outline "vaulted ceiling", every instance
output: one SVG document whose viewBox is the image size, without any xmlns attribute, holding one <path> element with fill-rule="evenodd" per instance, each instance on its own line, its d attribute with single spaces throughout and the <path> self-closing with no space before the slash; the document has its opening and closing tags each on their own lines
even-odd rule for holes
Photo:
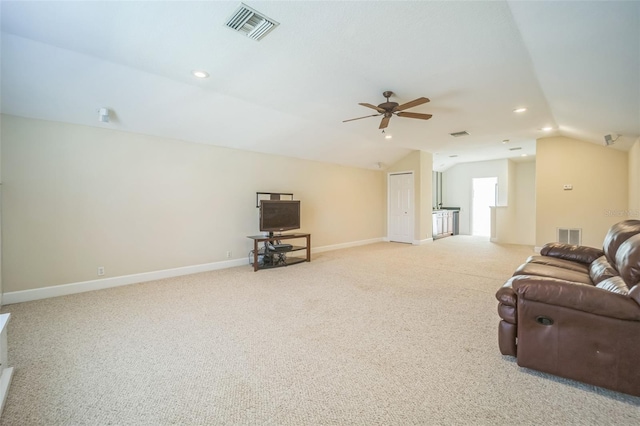
<svg viewBox="0 0 640 426">
<path fill-rule="evenodd" d="M 377 163 L 391 164 L 415 149 L 434 153 L 434 169 L 441 170 L 461 162 L 535 155 L 535 139 L 549 135 L 564 135 L 603 145 L 605 133 L 621 135 L 611 149 L 627 149 L 640 135 L 640 2 L 474 2 L 388 1 L 366 2 L 248 1 L 244 3 L 280 24 L 258 42 L 224 26 L 241 2 L 140 1 L 32 2 L 4 0 L 1 4 L 1 109 L 6 114 L 94 126 L 373 169 Z M 357 103 L 382 104 L 385 89 L 395 92 L 391 100 L 402 104 L 424 95 L 432 101 L 409 111 L 434 115 L 429 121 L 393 116 L 384 136 L 378 128 L 380 116 L 344 123 L 343 120 L 377 113 Z M 112 111 L 110 123 L 98 122 L 97 108 L 106 107 Z M 191 74 L 196 68 L 209 72 L 209 78 L 199 79 Z M 468 136 L 453 138 L 450 133 L 467 130 Z M 523 114 L 513 112 L 518 107 L 528 108 Z"/>
</svg>

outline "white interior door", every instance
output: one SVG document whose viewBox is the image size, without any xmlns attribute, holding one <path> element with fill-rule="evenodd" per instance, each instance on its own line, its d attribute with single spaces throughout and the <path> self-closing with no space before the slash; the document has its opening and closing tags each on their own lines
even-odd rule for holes
<svg viewBox="0 0 640 426">
<path fill-rule="evenodd" d="M 413 243 L 414 214 L 414 179 L 413 172 L 405 172 L 407 173 L 390 174 L 388 181 L 388 237 L 390 241 L 406 243 Z"/>
</svg>

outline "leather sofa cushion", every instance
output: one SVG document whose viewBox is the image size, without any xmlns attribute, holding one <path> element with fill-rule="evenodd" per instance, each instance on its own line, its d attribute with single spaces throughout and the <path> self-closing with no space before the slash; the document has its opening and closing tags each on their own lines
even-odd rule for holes
<svg viewBox="0 0 640 426">
<path fill-rule="evenodd" d="M 635 235 L 640 233 L 640 220 L 626 220 L 615 224 L 610 228 L 605 238 L 603 245 L 603 249 L 609 263 L 618 270 L 620 269 L 616 262 L 616 254 L 619 248 L 626 240 Z"/>
<path fill-rule="evenodd" d="M 525 275 L 545 277 L 591 285 L 593 285 L 588 272 L 583 272 L 575 271 L 555 266 L 535 263 L 525 263 L 516 269 L 514 275 Z"/>
<path fill-rule="evenodd" d="M 611 292 L 620 294 L 625 295 L 629 295 L 629 289 L 626 284 L 622 278 L 618 276 L 614 276 L 601 281 L 595 286 L 597 287 Z"/>
<path fill-rule="evenodd" d="M 618 272 L 611 266 L 606 257 L 604 255 L 592 262 L 589 268 L 589 274 L 592 281 L 596 285 L 604 280 L 614 277 L 619 276 Z"/>
<path fill-rule="evenodd" d="M 640 234 L 636 234 L 621 244 L 616 254 L 616 264 L 619 274 L 626 283 L 629 288 L 633 287 L 640 282 Z"/>
<path fill-rule="evenodd" d="M 589 268 L 586 264 L 568 260 L 562 259 L 546 256 L 534 256 L 529 257 L 526 261 L 526 263 L 535 263 L 549 265 L 580 272 L 585 273 L 589 273 Z"/>
</svg>

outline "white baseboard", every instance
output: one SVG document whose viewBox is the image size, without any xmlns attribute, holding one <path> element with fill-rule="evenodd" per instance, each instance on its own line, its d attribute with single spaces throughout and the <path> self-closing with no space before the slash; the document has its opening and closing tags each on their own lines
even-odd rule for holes
<svg viewBox="0 0 640 426">
<path fill-rule="evenodd" d="M 108 278 L 45 287 L 34 289 L 4 293 L 2 299 L 4 305 L 37 300 L 114 287 L 151 281 L 185 275 L 246 265 L 250 263 L 249 258 L 240 258 L 231 260 L 176 268 Z M 382 237 L 364 240 L 313 248 L 311 252 L 316 253 L 359 246 L 383 241 Z"/>
<path fill-rule="evenodd" d="M 384 241 L 384 238 L 375 238 L 373 239 L 363 240 L 351 242 L 332 245 L 325 246 L 314 248 L 312 247 L 311 253 L 319 253 L 334 250 L 360 246 L 375 243 Z"/>
<path fill-rule="evenodd" d="M 414 240 L 412 244 L 415 245 L 421 245 L 426 244 L 430 242 L 433 242 L 433 238 L 426 238 L 428 239 L 418 240 Z"/>
<path fill-rule="evenodd" d="M 74 283 L 51 286 L 40 288 L 20 291 L 8 292 L 3 294 L 3 304 L 10 304 L 61 296 L 90 291 L 144 282 L 173 277 L 245 265 L 249 263 L 248 258 L 242 258 L 232 260 L 170 269 L 136 274 L 94 280 Z"/>
</svg>

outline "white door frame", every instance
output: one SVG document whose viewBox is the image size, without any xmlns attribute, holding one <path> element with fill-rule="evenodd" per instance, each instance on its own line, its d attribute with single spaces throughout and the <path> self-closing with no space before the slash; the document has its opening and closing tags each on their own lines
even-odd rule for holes
<svg viewBox="0 0 640 426">
<path fill-rule="evenodd" d="M 416 215 L 415 197 L 415 178 L 414 171 L 397 171 L 387 173 L 387 234 L 386 241 L 391 241 L 391 236 L 390 232 L 391 226 L 391 203 L 390 184 L 391 176 L 410 174 L 412 178 L 411 182 L 410 201 L 412 208 L 410 208 L 410 218 L 409 225 L 410 241 L 401 241 L 408 243 L 415 244 L 414 238 L 415 230 L 415 219 Z"/>
</svg>

